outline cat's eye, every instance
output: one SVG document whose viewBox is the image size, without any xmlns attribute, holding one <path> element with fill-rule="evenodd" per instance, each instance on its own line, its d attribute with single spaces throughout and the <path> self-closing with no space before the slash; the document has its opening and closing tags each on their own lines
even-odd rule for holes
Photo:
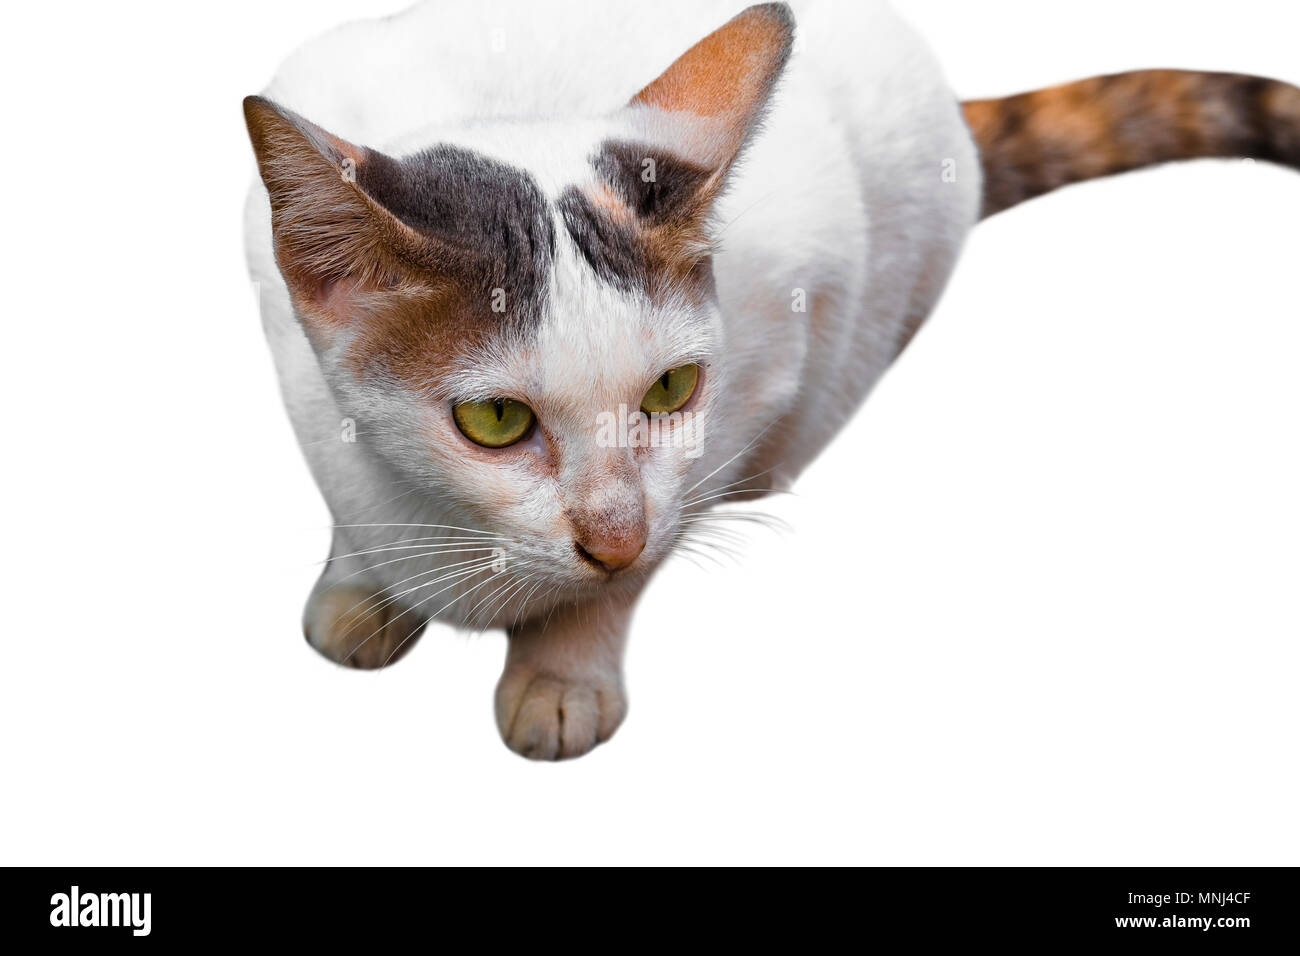
<svg viewBox="0 0 1300 956">
<path fill-rule="evenodd" d="M 471 441 L 482 446 L 492 448 L 502 448 L 518 442 L 528 434 L 535 420 L 535 415 L 528 405 L 511 399 L 497 398 L 487 400 L 458 403 L 453 409 L 453 417 L 460 431 Z"/>
<path fill-rule="evenodd" d="M 641 410 L 647 414 L 667 414 L 681 409 L 689 400 L 695 391 L 700 371 L 698 365 L 688 364 L 664 372 L 642 399 Z"/>
</svg>

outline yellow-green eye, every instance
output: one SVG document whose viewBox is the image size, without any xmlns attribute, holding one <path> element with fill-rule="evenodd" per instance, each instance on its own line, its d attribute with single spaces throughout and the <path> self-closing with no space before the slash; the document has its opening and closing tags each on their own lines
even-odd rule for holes
<svg viewBox="0 0 1300 956">
<path fill-rule="evenodd" d="M 677 411 L 687 403 L 695 391 L 699 374 L 699 366 L 694 364 L 688 364 L 665 372 L 647 392 L 643 398 L 640 409 L 647 414 L 665 414 Z"/>
<path fill-rule="evenodd" d="M 510 399 L 497 398 L 488 400 L 466 402 L 456 405 L 453 410 L 453 417 L 459 429 L 465 436 L 478 445 L 493 448 L 505 447 L 522 439 L 530 431 L 535 419 L 534 413 L 526 404 Z"/>
</svg>

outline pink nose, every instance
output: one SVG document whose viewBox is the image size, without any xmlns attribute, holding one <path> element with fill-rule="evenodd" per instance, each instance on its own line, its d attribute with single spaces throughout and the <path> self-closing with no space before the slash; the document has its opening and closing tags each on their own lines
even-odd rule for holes
<svg viewBox="0 0 1300 956">
<path fill-rule="evenodd" d="M 611 572 L 619 570 L 632 564 L 644 549 L 646 542 L 645 534 L 641 532 L 627 537 L 621 537 L 598 542 L 591 542 L 586 545 L 575 539 L 575 547 L 580 556 L 592 563 L 596 564 Z"/>
</svg>

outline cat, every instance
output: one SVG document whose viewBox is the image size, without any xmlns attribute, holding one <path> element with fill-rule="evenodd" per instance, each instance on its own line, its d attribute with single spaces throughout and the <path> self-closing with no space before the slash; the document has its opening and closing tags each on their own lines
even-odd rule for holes
<svg viewBox="0 0 1300 956">
<path fill-rule="evenodd" d="M 1246 75 L 1157 70 L 1102 77 L 1007 98 L 960 103 L 925 45 L 885 2 L 758 4 L 709 0 L 603 3 L 425 2 L 391 18 L 348 25 L 305 46 L 244 109 L 260 175 L 247 203 L 247 253 L 295 435 L 335 519 L 332 551 L 303 615 L 307 641 L 329 659 L 358 668 L 382 667 L 405 653 L 429 620 L 508 631 L 507 656 L 494 701 L 499 732 L 510 749 L 538 760 L 577 757 L 610 738 L 627 712 L 621 661 L 634 604 L 667 556 L 698 544 L 736 513 L 713 506 L 786 488 L 838 432 L 933 309 L 976 222 L 1061 186 L 1183 157 L 1252 157 L 1300 168 L 1300 88 Z"/>
</svg>

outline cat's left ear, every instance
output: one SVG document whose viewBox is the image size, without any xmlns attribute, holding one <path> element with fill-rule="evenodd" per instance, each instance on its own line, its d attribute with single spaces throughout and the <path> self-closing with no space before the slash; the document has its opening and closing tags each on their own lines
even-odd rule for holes
<svg viewBox="0 0 1300 956">
<path fill-rule="evenodd" d="M 788 60 L 793 42 L 795 25 L 792 12 L 785 3 L 767 3 L 749 7 L 685 52 L 666 71 L 634 96 L 628 106 L 635 124 L 641 126 L 651 139 L 710 172 L 713 186 L 719 185 L 762 120 L 774 88 Z"/>
</svg>

